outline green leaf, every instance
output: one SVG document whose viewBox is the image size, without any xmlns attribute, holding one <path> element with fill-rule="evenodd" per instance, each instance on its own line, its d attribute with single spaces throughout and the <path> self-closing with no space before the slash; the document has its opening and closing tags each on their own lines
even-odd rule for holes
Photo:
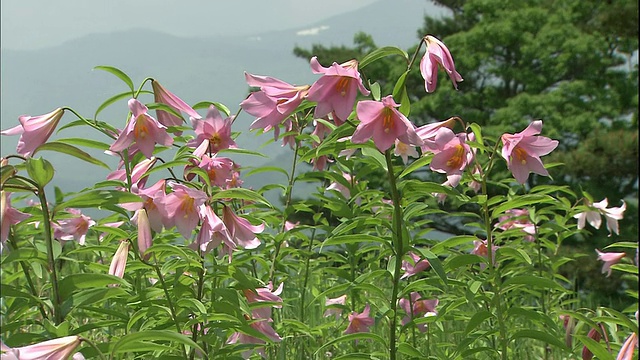
<svg viewBox="0 0 640 360">
<path fill-rule="evenodd" d="M 325 343 L 315 351 L 314 355 L 318 354 L 323 349 L 337 343 L 349 341 L 362 340 L 373 340 L 381 345 L 386 348 L 387 346 L 383 338 L 373 333 L 359 332 L 361 333 L 355 333 L 344 335 Z"/>
<path fill-rule="evenodd" d="M 422 255 L 422 256 L 428 260 L 431 266 L 446 286 L 448 283 L 448 279 L 446 275 L 446 272 L 440 260 L 437 255 L 436 255 L 431 251 L 427 249 L 417 249 Z"/>
<path fill-rule="evenodd" d="M 585 345 L 598 360 L 615 360 L 612 354 L 608 352 L 608 351 L 604 345 L 599 343 L 585 335 L 574 335 L 574 337 Z"/>
<path fill-rule="evenodd" d="M 487 263 L 486 259 L 477 255 L 473 254 L 462 254 L 460 255 L 456 255 L 448 258 L 446 264 L 446 269 L 449 271 L 455 270 L 459 267 L 468 265 L 472 264 L 483 263 Z"/>
<path fill-rule="evenodd" d="M 44 159 L 40 158 L 28 158 L 26 162 L 26 168 L 30 178 L 40 186 L 40 188 L 44 188 L 52 179 L 54 174 L 54 169 L 50 162 Z M 35 154 L 38 150 L 42 145 L 33 153 Z"/>
<path fill-rule="evenodd" d="M 410 100 L 408 96 L 407 91 L 405 84 L 406 82 L 406 78 L 410 70 L 407 70 L 400 76 L 395 85 L 392 94 L 395 101 L 400 104 L 399 111 L 406 116 L 409 116 L 410 110 Z"/>
<path fill-rule="evenodd" d="M 97 119 L 99 113 L 103 111 L 106 108 L 116 102 L 120 100 L 128 99 L 132 97 L 132 91 L 127 91 L 129 92 L 125 92 L 118 94 L 117 94 L 111 97 L 105 101 L 99 106 L 94 115 L 94 119 Z"/>
<path fill-rule="evenodd" d="M 126 192 L 114 190 L 95 190 L 82 193 L 75 197 L 55 206 L 59 209 L 68 208 L 79 208 L 98 207 L 133 202 L 140 202 L 143 200 L 137 195 Z"/>
<path fill-rule="evenodd" d="M 435 245 L 431 248 L 431 251 L 436 254 L 442 254 L 445 250 L 456 247 L 460 245 L 464 245 L 473 244 L 473 241 L 480 240 L 476 236 L 468 235 L 457 235 L 459 236 L 454 236 L 440 242 Z"/>
<path fill-rule="evenodd" d="M 388 171 L 386 160 L 384 156 L 377 148 L 368 147 L 364 147 L 363 146 L 362 151 L 363 156 L 372 158 L 385 172 Z"/>
<path fill-rule="evenodd" d="M 79 273 L 75 274 L 72 274 L 65 277 L 59 281 L 59 287 L 60 297 L 64 299 L 72 296 L 73 292 L 79 289 L 96 288 L 100 288 L 112 284 L 118 284 L 128 286 L 128 283 L 124 280 L 116 276 L 108 274 L 92 273 Z"/>
<path fill-rule="evenodd" d="M 230 188 L 232 189 L 223 190 L 218 192 L 210 198 L 213 200 L 232 199 L 240 199 L 244 200 L 251 201 L 263 204 L 269 207 L 273 207 L 268 201 L 268 200 L 261 195 L 256 192 L 255 191 L 243 188 Z"/>
<path fill-rule="evenodd" d="M 131 95 L 133 96 L 134 90 L 134 86 L 132 81 L 127 74 L 120 70 L 120 69 L 110 66 L 97 66 L 93 68 L 95 69 L 93 70 L 102 70 L 110 73 L 114 75 L 120 79 L 127 84 L 131 91 Z"/>
<path fill-rule="evenodd" d="M 397 351 L 401 353 L 412 357 L 416 357 L 421 359 L 425 358 L 425 355 L 423 354 L 417 349 L 411 345 L 407 343 L 403 342 L 398 345 Z"/>
<path fill-rule="evenodd" d="M 17 173 L 17 169 L 14 166 L 10 165 L 5 165 L 0 167 L 0 186 L 4 185 L 4 184 L 8 179 L 12 177 Z"/>
<path fill-rule="evenodd" d="M 549 333 L 536 330 L 521 330 L 512 335 L 511 339 L 514 340 L 521 338 L 529 338 L 542 341 L 545 343 L 556 346 L 564 350 L 568 350 L 565 344 L 557 337 Z"/>
<path fill-rule="evenodd" d="M 110 145 L 102 142 L 90 139 L 82 138 L 65 138 L 63 139 L 59 139 L 55 142 L 62 143 L 72 145 L 83 146 L 92 148 L 104 151 L 109 149 Z"/>
<path fill-rule="evenodd" d="M 111 352 L 112 355 L 123 352 L 131 351 L 135 348 L 134 344 L 144 344 L 149 341 L 167 341 L 181 343 L 204 353 L 204 351 L 201 347 L 186 336 L 177 332 L 168 330 L 148 330 L 146 331 L 131 333 L 124 335 L 120 340 L 115 343 Z"/>
<path fill-rule="evenodd" d="M 247 177 L 265 172 L 277 172 L 285 175 L 285 176 L 288 180 L 288 172 L 285 170 L 279 167 L 273 166 L 266 166 L 264 167 L 260 167 L 252 169 L 243 173 L 244 177 Z"/>
<path fill-rule="evenodd" d="M 528 254 L 523 250 L 519 248 L 515 248 L 504 246 L 497 249 L 496 252 L 496 256 L 501 257 L 510 257 L 516 259 L 520 259 L 530 265 L 532 264 L 532 261 Z"/>
<path fill-rule="evenodd" d="M 511 285 L 527 285 L 533 287 L 540 288 L 544 288 L 562 291 L 566 291 L 567 290 L 554 281 L 550 279 L 540 277 L 532 275 L 518 275 L 520 276 L 511 277 L 506 280 L 503 284 L 504 289 L 505 288 Z"/>
<path fill-rule="evenodd" d="M 485 151 L 481 128 L 478 124 L 474 123 L 473 123 L 469 125 L 472 131 L 475 136 L 475 141 L 479 146 L 478 148 L 482 154 Z"/>
<path fill-rule="evenodd" d="M 638 247 L 638 242 L 617 242 L 606 246 L 603 250 L 613 248 L 624 248 L 637 249 Z"/>
<path fill-rule="evenodd" d="M 245 149 L 235 148 L 229 148 L 227 149 L 223 149 L 218 152 L 218 154 L 228 154 L 226 153 L 235 154 L 250 155 L 264 158 L 268 158 L 268 156 L 262 153 Z"/>
<path fill-rule="evenodd" d="M 487 319 L 494 316 L 487 310 L 483 310 L 475 313 L 468 322 L 466 327 L 464 333 L 465 336 L 474 330 L 483 322 Z"/>
<path fill-rule="evenodd" d="M 615 264 L 611 266 L 612 271 L 613 270 L 620 271 L 633 274 L 638 275 L 638 267 L 634 265 L 628 264 Z"/>
<path fill-rule="evenodd" d="M 343 235 L 333 236 L 327 239 L 323 242 L 322 247 L 327 246 L 336 245 L 351 244 L 365 242 L 373 242 L 380 243 L 385 245 L 389 245 L 389 241 L 386 240 L 377 236 L 370 235 L 364 234 L 349 234 Z"/>
<path fill-rule="evenodd" d="M 48 142 L 38 147 L 34 152 L 35 153 L 44 150 L 54 151 L 65 154 L 73 156 L 79 159 L 105 168 L 110 169 L 108 165 L 101 161 L 92 157 L 92 156 L 85 152 L 71 145 L 57 141 L 51 141 L 53 142 Z"/>
<path fill-rule="evenodd" d="M 371 63 L 386 56 L 397 55 L 402 56 L 408 63 L 408 57 L 407 53 L 403 50 L 399 48 L 391 46 L 387 46 L 385 47 L 377 48 L 365 56 L 359 63 L 360 70 Z"/>
<path fill-rule="evenodd" d="M 430 163 L 434 155 L 430 154 L 428 155 L 424 155 L 414 161 L 408 166 L 403 170 L 399 176 L 399 178 L 402 178 L 417 170 L 426 166 Z"/>
<path fill-rule="evenodd" d="M 380 90 L 380 86 L 378 82 L 374 82 L 372 85 L 371 82 L 369 88 L 370 86 L 372 96 L 374 100 L 379 101 L 380 101 L 381 97 Z"/>
<path fill-rule="evenodd" d="M 225 114 L 225 116 L 229 116 L 231 112 L 230 113 L 230 109 L 223 104 L 222 103 L 207 101 L 197 102 L 192 108 L 195 110 L 202 109 L 207 109 L 211 106 L 209 105 L 214 105 L 217 109 Z"/>
<path fill-rule="evenodd" d="M 525 194 L 517 197 L 517 198 L 509 200 L 495 208 L 492 214 L 492 218 L 497 218 L 506 211 L 510 209 L 516 209 L 541 203 L 557 203 L 558 201 L 552 197 L 545 195 L 529 194 Z"/>
</svg>

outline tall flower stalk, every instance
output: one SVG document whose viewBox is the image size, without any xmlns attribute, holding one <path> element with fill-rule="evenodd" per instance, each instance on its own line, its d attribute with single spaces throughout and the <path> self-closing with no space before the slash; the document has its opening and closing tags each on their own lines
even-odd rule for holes
<svg viewBox="0 0 640 360">
<path fill-rule="evenodd" d="M 404 254 L 403 241 L 403 219 L 401 203 L 401 198 L 397 187 L 395 174 L 393 170 L 393 165 L 391 157 L 391 150 L 386 150 L 385 155 L 392 200 L 394 205 L 393 218 L 392 240 L 395 257 L 395 262 L 394 266 L 392 292 L 390 305 L 392 315 L 389 332 L 389 356 L 390 360 L 395 360 L 397 347 L 396 344 L 396 336 L 398 313 L 398 296 L 400 284 L 400 274 L 402 263 L 402 258 Z"/>
</svg>

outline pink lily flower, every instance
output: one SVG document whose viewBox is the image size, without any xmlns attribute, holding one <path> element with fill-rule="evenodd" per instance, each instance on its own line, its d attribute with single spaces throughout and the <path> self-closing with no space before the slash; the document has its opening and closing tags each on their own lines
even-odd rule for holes
<svg viewBox="0 0 640 360">
<path fill-rule="evenodd" d="M 439 299 L 429 300 L 421 300 L 421 295 L 415 291 L 410 294 L 410 299 L 403 298 L 399 300 L 400 307 L 404 310 L 407 315 L 402 320 L 401 324 L 405 325 L 412 320 L 410 319 L 425 316 L 434 316 L 438 314 L 435 309 L 439 302 Z M 426 332 L 426 324 L 416 324 L 420 332 Z"/>
<path fill-rule="evenodd" d="M 234 169 L 234 165 L 235 165 L 231 159 L 224 157 L 214 157 L 212 158 L 206 155 L 203 155 L 200 162 L 196 166 L 204 170 L 207 174 L 211 184 L 224 188 L 227 186 L 227 182 L 231 179 Z M 195 175 L 194 173 L 189 173 L 189 169 L 193 168 L 193 165 L 185 165 L 185 178 L 190 181 L 192 180 Z M 193 158 L 192 161 L 196 161 Z"/>
<path fill-rule="evenodd" d="M 269 321 L 265 319 L 258 319 L 250 323 L 249 326 L 263 334 L 268 338 L 275 342 L 280 342 L 282 339 L 269 324 Z M 226 344 L 233 344 L 237 343 L 246 344 L 265 344 L 264 340 L 242 333 L 238 332 L 232 334 L 226 342 Z M 263 358 L 267 358 L 263 347 L 259 347 L 252 350 L 243 351 L 242 355 L 244 359 L 248 359 L 254 351 L 261 355 Z"/>
<path fill-rule="evenodd" d="M 231 236 L 235 243 L 247 249 L 255 249 L 260 245 L 260 241 L 255 234 L 260 233 L 264 230 L 264 223 L 256 226 L 251 224 L 249 221 L 236 215 L 230 207 L 223 206 L 223 221 L 227 228 L 230 232 Z"/>
<path fill-rule="evenodd" d="M 115 142 L 111 145 L 110 150 L 114 152 L 120 152 L 128 148 L 131 144 L 135 142 L 139 149 L 147 158 L 151 158 L 156 144 L 167 146 L 173 145 L 173 140 L 166 131 L 166 126 L 161 124 L 147 113 L 148 108 L 136 99 L 130 99 L 128 105 L 132 115 L 127 125 Z"/>
<path fill-rule="evenodd" d="M 125 240 L 126 241 L 121 241 L 119 246 L 114 256 L 110 265 L 108 274 L 123 278 L 127 262 L 129 246 L 129 242 Z"/>
<path fill-rule="evenodd" d="M 333 112 L 337 124 L 345 121 L 352 111 L 356 98 L 358 90 L 365 96 L 369 95 L 370 91 L 365 88 L 362 82 L 358 69 L 358 62 L 355 60 L 348 61 L 339 65 L 335 62 L 328 68 L 323 67 L 314 55 L 310 61 L 312 72 L 315 74 L 324 74 L 311 87 L 307 96 L 307 100 L 318 102 L 313 115 L 317 118 L 322 118 Z"/>
<path fill-rule="evenodd" d="M 150 254 L 146 254 L 147 249 L 149 249 L 152 245 L 153 240 L 153 236 L 151 230 L 151 225 L 148 216 L 148 211 L 143 208 L 137 210 L 134 216 L 138 230 L 137 234 L 137 238 L 138 250 L 141 257 L 146 260 L 150 259 Z"/>
<path fill-rule="evenodd" d="M 330 190 L 334 190 L 339 192 L 347 199 L 351 198 L 350 197 L 350 189 L 341 183 L 336 181 L 335 181 L 331 183 L 330 184 L 325 190 L 329 191 Z M 354 181 L 351 175 L 347 173 L 342 173 L 342 175 L 349 184 L 350 184 Z"/>
<path fill-rule="evenodd" d="M 401 157 L 405 166 L 408 162 L 408 157 L 410 156 L 413 158 L 419 158 L 420 156 L 417 151 L 415 147 L 404 143 L 397 139 L 396 138 L 395 143 L 394 154 Z"/>
<path fill-rule="evenodd" d="M 322 317 L 327 317 L 335 314 L 336 321 L 342 313 L 342 308 L 335 305 L 346 306 L 346 300 L 347 294 L 335 298 L 328 298 L 325 303 L 326 309 Z"/>
<path fill-rule="evenodd" d="M 425 80 L 425 88 L 427 92 L 431 92 L 435 91 L 437 83 L 438 65 L 442 66 L 452 81 L 453 85 L 457 90 L 457 82 L 462 82 L 463 79 L 460 74 L 456 71 L 454 61 L 448 48 L 439 40 L 431 35 L 427 35 L 423 39 L 427 46 L 426 51 L 420 62 L 420 71 L 422 76 Z"/>
<path fill-rule="evenodd" d="M 10 200 L 11 193 L 4 191 L 0 191 L 0 240 L 3 245 L 7 241 L 11 226 L 19 223 L 32 216 L 22 212 L 12 207 Z"/>
<path fill-rule="evenodd" d="M 250 86 L 259 87 L 260 91 L 254 92 L 240 104 L 243 110 L 257 118 L 250 126 L 250 130 L 257 129 L 264 129 L 264 131 L 268 131 L 272 128 L 276 127 L 291 115 L 300 104 L 308 92 L 309 86 L 294 86 L 275 78 L 264 76 L 259 76 L 245 73 L 245 77 L 247 82 Z"/>
<path fill-rule="evenodd" d="M 157 103 L 165 104 L 177 112 L 183 112 L 189 115 L 193 119 L 201 119 L 201 116 L 190 106 L 181 99 L 166 89 L 158 81 L 154 80 L 152 82 L 152 86 L 154 94 L 154 101 Z M 167 127 L 172 126 L 181 126 L 184 120 L 164 110 L 156 110 L 156 113 L 159 123 Z"/>
<path fill-rule="evenodd" d="M 380 101 L 367 100 L 358 102 L 356 109 L 357 115 L 360 122 L 352 136 L 351 141 L 354 143 L 363 143 L 372 138 L 376 146 L 382 153 L 391 147 L 397 139 L 407 144 L 416 146 L 420 146 L 424 143 L 416 133 L 414 125 L 401 113 L 396 108 L 401 106 L 395 102 L 391 95 L 385 97 Z"/>
<path fill-rule="evenodd" d="M 331 163 L 334 161 L 328 158 L 330 157 L 323 155 L 316 158 L 312 159 L 311 159 L 310 163 L 314 166 L 311 168 L 315 171 L 322 171 L 327 167 L 327 163 Z"/>
<path fill-rule="evenodd" d="M 168 182 L 173 191 L 157 201 L 160 204 L 159 208 L 163 215 L 163 217 L 166 221 L 165 228 L 169 228 L 176 226 L 177 230 L 188 240 L 191 236 L 192 232 L 198 224 L 199 220 L 199 215 L 198 208 L 208 200 L 207 194 L 199 190 L 190 188 L 181 184 L 173 182 Z"/>
<path fill-rule="evenodd" d="M 282 308 L 282 305 L 280 305 L 283 301 L 279 295 L 282 293 L 284 283 L 281 283 L 277 289 L 273 292 L 273 285 L 270 281 L 266 288 L 258 288 L 254 291 L 246 288 L 243 292 L 246 298 L 248 303 L 265 302 L 272 303 L 276 303 L 276 305 L 271 304 L 261 307 L 252 308 L 254 318 L 271 319 L 271 307 Z"/>
<path fill-rule="evenodd" d="M 114 228 L 119 228 L 123 223 L 124 225 L 125 221 L 120 221 L 116 222 L 113 222 L 101 224 L 101 226 L 109 227 Z M 109 235 L 109 233 L 108 232 L 104 232 L 99 235 L 98 240 L 100 242 L 102 242 L 107 235 Z"/>
<path fill-rule="evenodd" d="M 282 145 L 280 146 L 284 147 L 285 145 L 289 145 L 290 149 L 294 149 L 297 141 L 296 139 L 296 135 L 294 134 L 287 135 L 285 134 L 282 139 Z M 294 129 L 294 125 L 293 121 L 290 120 L 292 119 L 286 119 L 283 124 L 285 133 L 289 133 L 293 131 Z M 275 128 L 274 131 L 276 130 Z"/>
<path fill-rule="evenodd" d="M 425 146 L 429 142 L 434 142 L 439 129 L 444 127 L 452 129 L 457 121 L 462 121 L 457 117 L 452 117 L 448 119 L 443 121 L 442 121 L 424 125 L 416 129 L 416 132 L 421 139 L 425 142 Z M 428 147 L 424 146 L 423 145 L 422 150 L 424 152 L 428 151 Z"/>
<path fill-rule="evenodd" d="M 523 185 L 527 180 L 529 172 L 533 172 L 545 176 L 549 175 L 547 170 L 543 166 L 540 156 L 547 155 L 558 146 L 558 141 L 541 136 L 537 136 L 542 131 L 542 120 L 535 120 L 524 131 L 514 134 L 503 134 L 501 138 L 503 143 L 502 156 L 507 162 L 508 167 L 517 181 Z"/>
<path fill-rule="evenodd" d="M 362 313 L 352 312 L 348 317 L 349 324 L 347 328 L 342 334 L 348 334 L 362 332 L 368 332 L 370 326 L 373 326 L 375 322 L 374 318 L 370 317 L 370 307 L 367 303 Z"/>
<path fill-rule="evenodd" d="M 632 360 L 634 355 L 635 350 L 638 346 L 638 336 L 636 333 L 632 333 L 625 341 L 618 354 L 615 360 Z"/>
<path fill-rule="evenodd" d="M 593 328 L 588 332 L 587 337 L 597 342 L 601 341 L 602 335 L 596 328 Z M 587 346 L 583 346 L 582 353 L 582 360 L 591 360 L 593 357 L 593 353 L 589 350 Z"/>
<path fill-rule="evenodd" d="M 204 120 L 194 119 L 191 120 L 194 130 L 196 134 L 196 138 L 188 142 L 187 146 L 198 148 L 204 141 L 208 141 L 207 151 L 210 155 L 216 154 L 221 150 L 231 148 L 237 148 L 237 145 L 231 137 L 231 131 L 232 119 L 229 117 L 223 119 L 218 109 L 213 105 L 211 105 L 208 110 L 207 116 Z"/>
<path fill-rule="evenodd" d="M 427 259 L 423 259 L 418 255 L 413 252 L 409 252 L 408 255 L 412 260 L 411 262 L 403 259 L 401 268 L 404 272 L 400 279 L 404 279 L 417 274 L 421 272 L 430 268 L 430 264 Z"/>
<path fill-rule="evenodd" d="M 68 359 L 75 350 L 80 344 L 82 340 L 79 336 L 66 336 L 22 347 L 10 348 L 3 343 L 1 345 L 1 350 L 4 352 L 1 357 L 2 359 L 31 360 L 39 360 L 46 359 L 57 360 Z M 84 359 L 84 357 L 76 357 L 74 354 L 73 359 Z"/>
<path fill-rule="evenodd" d="M 148 222 L 151 228 L 156 232 L 162 231 L 164 223 L 168 223 L 168 221 L 158 207 L 165 195 L 166 182 L 163 178 L 150 187 L 145 189 L 140 189 L 134 184 L 131 189 L 134 194 L 139 195 L 143 202 L 125 203 L 119 205 L 129 211 L 136 211 L 131 220 L 136 222 L 137 216 L 137 210 L 141 209 L 145 209 L 148 217 Z"/>
<path fill-rule="evenodd" d="M 18 118 L 20 125 L 0 132 L 3 135 L 21 135 L 18 141 L 17 148 L 17 153 L 29 158 L 39 146 L 45 143 L 53 133 L 64 113 L 63 108 L 58 108 L 44 115 L 34 116 L 23 115 Z"/>
<path fill-rule="evenodd" d="M 77 241 L 80 245 L 84 245 L 87 232 L 90 227 L 97 223 L 89 217 L 82 214 L 80 210 L 68 208 L 64 211 L 76 216 L 69 218 L 60 220 L 56 223 L 51 224 L 54 229 L 54 237 L 63 241 L 73 240 Z"/>
<path fill-rule="evenodd" d="M 480 241 L 474 240 L 474 249 L 470 252 L 472 254 L 484 257 L 488 259 L 488 251 L 487 240 L 482 240 Z M 496 251 L 499 247 L 495 245 L 492 245 L 492 256 L 493 264 L 495 267 L 496 261 Z M 479 268 L 483 269 L 486 267 L 486 263 L 481 263 Z"/>
<path fill-rule="evenodd" d="M 599 229 L 601 224 L 601 215 L 605 217 L 607 228 L 609 231 L 609 237 L 613 233 L 619 234 L 618 220 L 623 219 L 623 214 L 626 209 L 626 204 L 623 200 L 623 205 L 620 207 L 607 208 L 608 204 L 607 198 L 606 198 L 599 202 L 591 204 L 588 200 L 585 200 L 587 206 L 596 210 L 594 211 L 588 211 L 577 214 L 572 217 L 578 219 L 578 229 L 583 229 L 585 226 L 586 221 L 594 228 Z"/>
<path fill-rule="evenodd" d="M 285 221 L 284 227 L 285 231 L 289 231 L 297 227 L 300 223 L 299 221 L 295 223 L 287 220 L 288 221 Z"/>
<path fill-rule="evenodd" d="M 222 252 L 231 254 L 232 251 L 236 249 L 236 245 L 232 240 L 229 232 L 222 221 L 208 205 L 205 204 L 200 206 L 199 211 L 202 224 L 195 241 L 191 246 L 193 249 L 199 249 L 202 254 L 208 253 L 221 244 L 224 244 L 225 248 Z"/>
<path fill-rule="evenodd" d="M 531 242 L 535 241 L 535 236 L 536 231 L 535 226 L 529 219 L 529 211 L 526 209 L 510 209 L 506 211 L 504 216 L 499 217 L 499 223 L 495 226 L 498 228 L 506 231 L 507 230 L 515 228 L 521 229 L 526 234 L 524 239 Z"/>
<path fill-rule="evenodd" d="M 142 160 L 134 166 L 131 172 L 131 181 L 132 185 L 135 184 L 140 188 L 145 186 L 148 176 L 145 176 L 146 172 L 152 168 L 155 164 L 157 160 L 155 157 L 150 157 Z M 126 170 L 124 169 L 120 169 L 114 171 L 107 175 L 107 180 L 118 180 L 126 182 L 127 181 Z"/>
<path fill-rule="evenodd" d="M 602 273 L 607 273 L 607 277 L 611 276 L 612 271 L 611 266 L 618 263 L 623 257 L 627 254 L 623 252 L 617 253 L 619 252 L 602 252 L 596 249 L 598 255 L 598 259 L 604 262 L 602 270 Z"/>
<path fill-rule="evenodd" d="M 465 133 L 454 134 L 452 130 L 447 127 L 441 127 L 438 131 L 433 141 L 425 141 L 425 147 L 435 154 L 430 164 L 430 168 L 434 171 L 442 173 L 446 173 L 448 180 L 448 185 L 454 187 L 458 185 L 462 177 L 462 173 L 473 160 L 473 153 L 470 147 L 466 144 L 467 134 Z"/>
</svg>

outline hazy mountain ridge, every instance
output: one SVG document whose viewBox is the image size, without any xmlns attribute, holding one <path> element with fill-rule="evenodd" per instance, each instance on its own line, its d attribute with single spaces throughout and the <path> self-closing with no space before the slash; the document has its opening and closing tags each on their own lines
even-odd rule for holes
<svg viewBox="0 0 640 360">
<path fill-rule="evenodd" d="M 2 105 L 0 122 L 2 130 L 17 125 L 17 116 L 27 113 L 33 115 L 43 114 L 63 105 L 71 106 L 86 117 L 93 117 L 93 113 L 104 100 L 129 88 L 112 74 L 92 69 L 98 65 L 110 65 L 121 69 L 131 77 L 136 88 L 146 75 L 153 77 L 190 104 L 206 100 L 224 103 L 234 113 L 238 111 L 238 105 L 247 95 L 248 87 L 244 80 L 243 71 L 261 75 L 269 75 L 295 84 L 312 83 L 318 77 L 309 70 L 309 63 L 292 55 L 294 45 L 308 47 L 315 42 L 330 45 L 352 45 L 353 34 L 362 30 L 372 35 L 378 46 L 395 45 L 405 48 L 419 41 L 415 31 L 421 24 L 425 9 L 436 7 L 426 2 L 415 0 L 381 1 L 353 12 L 334 17 L 303 28 L 245 36 L 220 36 L 204 38 L 183 38 L 144 29 L 96 34 L 69 41 L 57 47 L 26 51 L 2 50 Z M 53 182 L 65 191 L 77 191 L 89 184 L 104 178 L 109 171 L 96 168 L 88 175 L 78 171 L 78 160 L 70 161 L 67 156 L 49 152 L 44 155 L 53 162 L 58 172 Z M 126 120 L 126 100 L 112 105 L 99 115 L 99 119 L 122 128 Z M 256 149 L 272 135 L 257 137 L 252 134 L 243 134 L 238 141 L 241 147 Z M 273 159 L 290 151 L 273 143 L 261 150 Z M 2 155 L 15 152 L 17 137 L 2 137 Z M 245 132 L 253 119 L 243 112 L 237 120 L 233 130 Z M 58 133 L 54 138 L 89 136 L 80 127 Z M 269 161 L 258 157 L 242 157 L 243 166 L 257 166 Z M 321 27 L 317 35 L 297 36 L 298 31 Z M 93 155 L 114 166 L 116 159 L 93 151 Z M 75 120 L 73 114 L 67 113 L 61 123 Z M 106 143 L 110 139 L 96 137 Z M 148 96 L 142 101 L 153 102 Z"/>
</svg>

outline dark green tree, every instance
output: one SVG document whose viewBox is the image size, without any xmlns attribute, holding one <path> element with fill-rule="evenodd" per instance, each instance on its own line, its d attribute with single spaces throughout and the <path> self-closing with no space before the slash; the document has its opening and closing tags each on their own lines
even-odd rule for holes
<svg viewBox="0 0 640 360">
<path fill-rule="evenodd" d="M 545 159 L 545 163 L 558 162 L 565 164 L 549 169 L 554 182 L 567 184 L 579 193 L 586 190 L 597 201 L 607 197 L 611 206 L 620 206 L 623 199 L 628 203 L 625 218 L 620 223 L 621 239 L 635 240 L 638 231 L 638 0 L 435 0 L 437 4 L 448 8 L 451 16 L 440 18 L 425 17 L 424 27 L 418 30 L 416 45 L 423 36 L 430 34 L 442 40 L 451 50 L 458 71 L 464 78 L 457 91 L 449 83 L 444 72 L 440 72 L 439 86 L 433 94 L 427 94 L 416 63 L 406 79 L 411 101 L 410 120 L 420 125 L 456 116 L 482 126 L 483 132 L 496 138 L 506 132 L 513 133 L 523 130 L 533 119 L 542 119 L 544 123 L 543 135 L 560 140 L 560 147 Z M 314 45 L 311 50 L 296 48 L 293 53 L 305 59 L 315 55 L 325 67 L 333 61 L 341 62 L 355 58 L 359 59 L 377 47 L 370 36 L 360 33 L 354 37 L 355 47 L 329 47 Z M 388 57 L 365 68 L 363 76 L 379 82 L 383 95 L 390 94 L 396 80 L 406 69 L 406 64 L 397 57 Z M 601 228 L 588 244 L 589 250 L 610 243 L 606 229 Z M 547 177 L 530 176 L 528 185 L 533 186 L 550 181 Z M 440 229 L 455 232 L 460 230 L 451 224 L 439 223 Z M 414 47 L 406 50 L 410 55 L 416 51 Z"/>
</svg>

